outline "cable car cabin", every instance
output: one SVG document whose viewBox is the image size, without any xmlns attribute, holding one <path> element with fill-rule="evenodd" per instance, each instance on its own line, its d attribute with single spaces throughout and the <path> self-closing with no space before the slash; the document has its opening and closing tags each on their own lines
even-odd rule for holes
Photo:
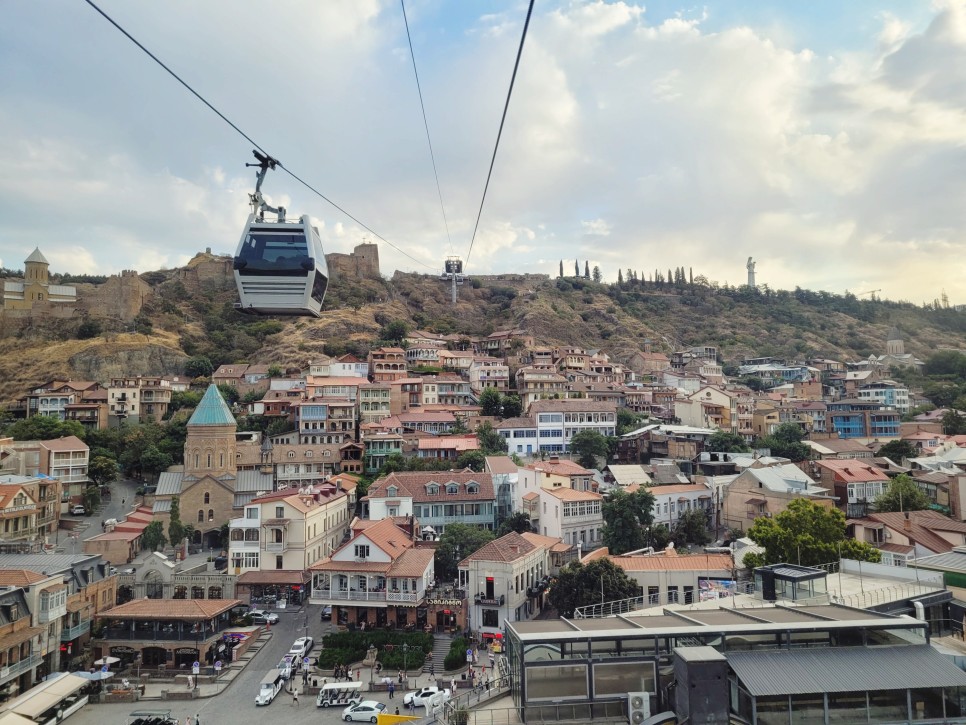
<svg viewBox="0 0 966 725">
<path fill-rule="evenodd" d="M 249 218 L 233 263 L 235 278 L 240 300 L 235 306 L 242 312 L 269 315 L 294 315 L 319 317 L 328 283 L 328 270 L 320 238 L 317 231 L 311 224 L 308 216 L 303 216 L 297 221 L 270 221 L 258 220 L 253 213 Z"/>
</svg>

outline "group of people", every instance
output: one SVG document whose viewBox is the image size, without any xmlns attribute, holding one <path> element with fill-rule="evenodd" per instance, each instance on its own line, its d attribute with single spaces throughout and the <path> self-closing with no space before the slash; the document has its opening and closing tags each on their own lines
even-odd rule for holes
<svg viewBox="0 0 966 725">
<path fill-rule="evenodd" d="M 333 673 L 334 680 L 338 682 L 341 680 L 352 681 L 352 669 L 346 665 L 339 663 L 337 663 L 334 668 Z M 357 670 L 356 673 L 356 680 L 361 680 L 361 671 Z"/>
</svg>

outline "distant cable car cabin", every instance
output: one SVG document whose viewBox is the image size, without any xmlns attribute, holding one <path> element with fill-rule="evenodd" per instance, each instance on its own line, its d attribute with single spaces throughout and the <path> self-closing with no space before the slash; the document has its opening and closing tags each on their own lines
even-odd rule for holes
<svg viewBox="0 0 966 725">
<path fill-rule="evenodd" d="M 249 216 L 233 261 L 235 279 L 240 299 L 234 306 L 241 312 L 268 315 L 321 316 L 321 309 L 328 283 L 328 270 L 319 234 L 306 214 L 296 220 L 286 220 L 284 207 L 271 207 L 264 201 L 260 189 L 267 170 L 276 168 L 277 161 L 257 152 L 253 153 L 260 163 L 245 165 L 259 167 L 255 193 L 250 195 L 253 211 Z M 265 211 L 277 215 L 275 220 L 265 220 Z"/>
</svg>

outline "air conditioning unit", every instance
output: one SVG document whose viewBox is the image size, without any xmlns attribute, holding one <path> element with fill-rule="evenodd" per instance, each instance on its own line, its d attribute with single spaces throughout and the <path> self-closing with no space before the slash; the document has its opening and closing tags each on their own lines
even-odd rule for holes
<svg viewBox="0 0 966 725">
<path fill-rule="evenodd" d="M 641 725 L 651 716 L 650 707 L 650 695 L 646 692 L 629 692 L 627 697 L 628 701 L 628 720 L 631 725 Z"/>
</svg>

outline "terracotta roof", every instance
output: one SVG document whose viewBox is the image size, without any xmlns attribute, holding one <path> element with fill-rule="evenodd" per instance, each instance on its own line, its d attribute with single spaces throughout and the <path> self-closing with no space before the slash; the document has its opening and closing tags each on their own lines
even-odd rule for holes
<svg viewBox="0 0 966 725">
<path fill-rule="evenodd" d="M 491 473 L 418 472 L 396 472 L 375 481 L 370 488 L 368 494 L 369 499 L 378 498 L 388 498 L 388 488 L 393 484 L 405 495 L 420 503 L 435 502 L 439 503 L 461 501 L 491 500 L 495 498 Z M 427 494 L 427 485 L 434 483 L 442 487 L 451 482 L 460 484 L 460 492 L 454 495 L 447 495 L 443 489 L 438 495 Z M 478 493 L 468 493 L 464 487 L 471 482 L 479 484 Z"/>
<path fill-rule="evenodd" d="M 47 577 L 33 571 L 22 569 L 0 569 L 0 586 L 28 587 L 41 581 L 44 581 Z"/>
<path fill-rule="evenodd" d="M 555 488 L 544 488 L 542 491 L 559 499 L 565 501 L 581 501 L 600 500 L 604 497 L 601 494 L 590 491 L 580 491 L 564 487 L 559 487 Z"/>
<path fill-rule="evenodd" d="M 554 475 L 564 475 L 568 476 L 573 475 L 590 476 L 594 473 L 575 462 L 567 459 L 559 459 L 554 461 L 547 461 L 535 462 L 526 466 L 526 468 L 536 471 L 542 471 Z"/>
<path fill-rule="evenodd" d="M 518 472 L 518 466 L 507 456 L 499 456 L 486 456 L 485 459 L 486 468 L 488 472 L 498 474 L 514 474 Z"/>
<path fill-rule="evenodd" d="M 566 544 L 559 538 L 546 536 L 531 532 L 526 532 L 521 534 L 522 537 L 534 545 L 538 547 L 542 546 L 551 549 L 552 551 L 563 550 L 571 549 L 570 545 Z"/>
<path fill-rule="evenodd" d="M 616 565 L 629 572 L 639 571 L 688 570 L 686 571 L 715 570 L 732 571 L 733 563 L 731 555 L 725 554 L 691 554 L 693 555 L 615 556 L 610 557 L 611 561 Z"/>
<path fill-rule="evenodd" d="M 207 600 L 195 599 L 151 599 L 145 598 L 133 600 L 97 614 L 96 618 L 141 619 L 171 619 L 200 620 L 209 619 L 242 604 L 241 600 L 233 599 Z"/>
<path fill-rule="evenodd" d="M 59 438 L 42 441 L 43 446 L 52 451 L 64 451 L 89 450 L 87 444 L 75 436 L 68 436 Z"/>
<path fill-rule="evenodd" d="M 884 471 L 875 466 L 860 462 L 863 459 L 842 460 L 836 459 L 814 460 L 815 465 L 834 472 L 836 479 L 845 482 L 857 482 L 886 481 L 890 478 Z"/>
<path fill-rule="evenodd" d="M 393 562 L 388 572 L 388 576 L 414 578 L 423 576 L 428 566 L 434 559 L 435 549 L 431 548 L 413 548 L 405 551 Z"/>
<path fill-rule="evenodd" d="M 511 562 L 524 556 L 537 548 L 535 544 L 515 532 L 511 532 L 486 544 L 474 553 L 466 557 L 460 562 L 460 566 L 467 562 L 476 561 Z"/>
<path fill-rule="evenodd" d="M 475 435 L 468 436 L 445 436 L 422 438 L 418 441 L 418 450 L 447 450 L 462 451 L 479 450 L 479 443 Z"/>
<path fill-rule="evenodd" d="M 880 523 L 908 538 L 912 542 L 919 544 L 935 553 L 945 553 L 951 551 L 954 545 L 936 532 L 941 531 L 966 534 L 966 523 L 955 521 L 936 512 L 926 511 L 870 513 L 862 523 L 868 520 Z M 909 529 L 905 529 L 908 514 Z"/>
<path fill-rule="evenodd" d="M 0 650 L 5 651 L 34 637 L 45 632 L 47 628 L 39 627 L 28 627 L 0 637 Z"/>
<path fill-rule="evenodd" d="M 539 493 L 535 492 L 530 492 L 522 496 L 522 500 L 529 501 L 539 499 Z"/>
<path fill-rule="evenodd" d="M 30 504 L 37 504 L 28 491 L 23 490 L 22 485 L 14 483 L 2 483 L 0 486 L 0 506 L 6 506 L 8 499 L 12 499 L 22 492 Z"/>
<path fill-rule="evenodd" d="M 497 430 L 504 429 L 536 428 L 536 424 L 534 419 L 529 417 L 518 417 L 503 420 L 493 426 Z"/>
<path fill-rule="evenodd" d="M 880 550 L 892 553 L 908 554 L 915 551 L 915 546 L 889 543 L 884 543 L 877 546 Z"/>
</svg>

